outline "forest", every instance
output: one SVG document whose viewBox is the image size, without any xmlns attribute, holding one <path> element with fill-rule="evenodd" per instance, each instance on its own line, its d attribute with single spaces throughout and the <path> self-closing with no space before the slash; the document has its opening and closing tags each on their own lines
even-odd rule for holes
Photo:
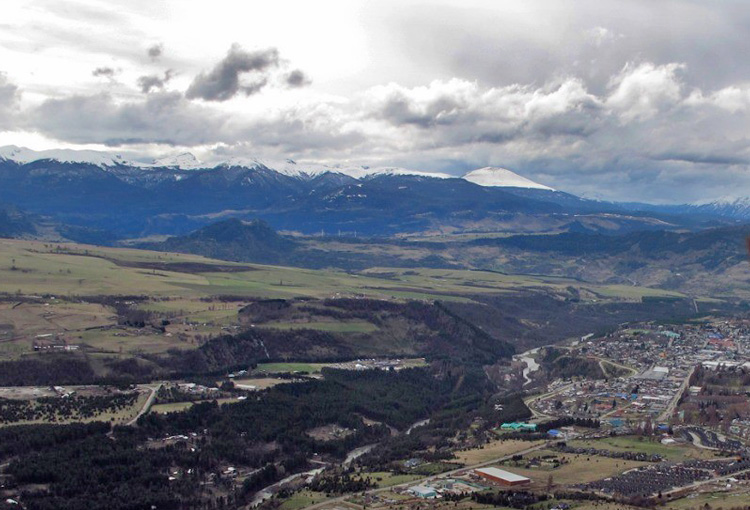
<svg viewBox="0 0 750 510">
<path fill-rule="evenodd" d="M 219 406 L 215 401 L 197 404 L 188 410 L 164 415 L 149 414 L 139 418 L 138 427 L 114 427 L 101 423 L 49 426 L 13 426 L 0 429 L 0 461 L 11 460 L 6 471 L 30 510 L 102 508 L 118 510 L 161 508 L 210 508 L 230 502 L 249 501 L 255 491 L 293 472 L 304 469 L 310 456 L 315 452 L 332 459 L 342 459 L 352 448 L 385 439 L 390 435 L 389 426 L 402 431 L 418 420 L 431 416 L 437 426 L 427 434 L 436 437 L 462 422 L 467 410 L 477 410 L 487 389 L 485 380 L 460 368 L 444 365 L 438 369 L 417 368 L 394 371 L 373 370 L 358 372 L 324 369 L 325 379 L 279 385 L 259 393 L 256 397 L 235 404 Z M 335 440 L 318 440 L 305 433 L 314 427 L 334 423 L 354 432 Z M 229 465 L 256 472 L 238 487 L 222 477 L 222 468 Z M 187 438 L 168 442 L 157 439 L 169 436 Z M 209 486 L 200 484 L 212 480 Z"/>
</svg>

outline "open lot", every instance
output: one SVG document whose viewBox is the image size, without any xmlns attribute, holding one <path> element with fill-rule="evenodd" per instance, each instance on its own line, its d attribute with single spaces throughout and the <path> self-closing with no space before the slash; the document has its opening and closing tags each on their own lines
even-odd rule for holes
<svg viewBox="0 0 750 510">
<path fill-rule="evenodd" d="M 498 467 L 532 479 L 535 483 L 546 483 L 548 476 L 552 474 L 555 484 L 568 484 L 583 483 L 596 480 L 621 473 L 627 470 L 645 465 L 647 463 L 589 455 L 563 454 L 550 450 L 543 449 L 528 455 L 516 465 L 513 461 L 507 461 Z M 555 469 L 545 467 L 535 468 L 527 468 L 523 467 L 528 458 L 545 456 L 546 455 L 564 457 L 568 462 Z"/>
<path fill-rule="evenodd" d="M 516 440 L 497 440 L 489 443 L 480 448 L 456 452 L 457 461 L 467 465 L 472 465 L 486 462 L 522 451 L 542 443 L 544 441 L 537 441 L 533 442 Z"/>
<path fill-rule="evenodd" d="M 713 453 L 708 450 L 697 448 L 691 445 L 682 444 L 664 445 L 657 441 L 650 441 L 646 439 L 632 436 L 617 437 L 605 438 L 591 441 L 585 440 L 576 440 L 568 441 L 568 445 L 574 447 L 582 447 L 625 452 L 640 452 L 650 454 L 657 454 L 668 460 L 675 461 L 679 461 L 691 459 L 709 459 L 714 458 Z"/>
</svg>

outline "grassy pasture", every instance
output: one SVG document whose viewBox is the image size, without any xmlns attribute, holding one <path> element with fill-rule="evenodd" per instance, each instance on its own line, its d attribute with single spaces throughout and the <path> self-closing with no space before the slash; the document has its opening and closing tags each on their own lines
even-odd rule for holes
<svg viewBox="0 0 750 510">
<path fill-rule="evenodd" d="M 377 298 L 442 299 L 465 300 L 476 294 L 510 292 L 519 288 L 544 288 L 561 291 L 570 286 L 587 288 L 597 294 L 617 299 L 631 299 L 643 296 L 676 296 L 675 292 L 619 285 L 588 285 L 571 279 L 547 276 L 511 275 L 487 271 L 436 269 L 371 268 L 359 274 L 330 270 L 317 270 L 253 264 L 238 264 L 191 255 L 72 244 L 0 239 L 0 292 L 29 294 L 92 295 L 96 294 L 119 295 L 127 294 L 192 298 L 223 294 L 244 295 L 262 298 L 278 298 L 303 296 L 319 298 L 341 295 L 364 295 Z"/>
</svg>

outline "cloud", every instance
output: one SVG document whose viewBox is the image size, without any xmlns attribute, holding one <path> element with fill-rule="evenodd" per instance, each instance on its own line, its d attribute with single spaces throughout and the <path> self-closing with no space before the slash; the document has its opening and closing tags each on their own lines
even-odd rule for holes
<svg viewBox="0 0 750 510">
<path fill-rule="evenodd" d="M 139 100 L 119 101 L 110 94 L 78 95 L 62 99 L 50 99 L 26 113 L 24 128 L 70 143 L 118 146 L 153 144 L 188 147 L 199 145 L 221 144 L 231 147 L 247 147 L 247 141 L 252 140 L 256 151 L 269 152 L 279 156 L 291 154 L 324 154 L 331 150 L 354 153 L 366 138 L 355 128 L 351 127 L 341 111 L 326 104 L 293 107 L 253 117 L 237 116 L 216 109 L 211 105 L 198 104 L 187 99 L 179 92 L 154 91 Z"/>
<path fill-rule="evenodd" d="M 621 34 L 616 34 L 611 30 L 600 26 L 598 26 L 584 31 L 585 38 L 594 46 L 598 48 L 605 44 L 610 43 L 620 38 L 625 37 Z"/>
<path fill-rule="evenodd" d="M 610 76 L 603 91 L 594 91 L 585 79 L 569 74 L 544 83 L 489 86 L 478 81 L 454 78 L 411 87 L 393 83 L 372 87 L 350 98 L 330 97 L 276 104 L 273 109 L 260 107 L 237 113 L 214 103 L 237 94 L 254 92 L 277 84 L 288 75 L 274 55 L 253 67 L 263 71 L 234 71 L 248 68 L 248 53 L 234 48 L 243 58 L 231 54 L 203 77 L 216 99 L 197 102 L 176 91 L 163 90 L 172 74 L 142 76 L 138 83 L 146 96 L 121 98 L 108 94 L 80 95 L 46 101 L 22 115 L 26 128 L 69 143 L 98 143 L 112 145 L 166 144 L 185 147 L 219 145 L 221 154 L 298 158 L 334 163 L 346 160 L 369 164 L 392 164 L 458 174 L 470 168 L 491 165 L 505 166 L 558 189 L 613 199 L 650 201 L 689 200 L 726 195 L 739 186 L 750 186 L 750 137 L 745 134 L 750 115 L 750 84 L 739 84 L 711 90 L 688 85 L 691 70 L 682 63 L 629 62 Z M 0 82 L 0 105 L 17 95 L 15 87 Z"/>
<path fill-rule="evenodd" d="M 116 73 L 115 69 L 111 67 L 97 67 L 92 71 L 92 75 L 96 77 L 100 77 L 113 78 Z"/>
<path fill-rule="evenodd" d="M 270 69 L 279 67 L 279 53 L 275 48 L 253 51 L 246 51 L 235 44 L 230 49 L 227 55 L 209 72 L 199 74 L 190 85 L 186 92 L 186 97 L 192 99 L 198 98 L 207 101 L 226 101 L 240 93 L 251 95 L 260 91 L 268 82 L 267 73 Z M 244 84 L 241 80 L 241 75 L 252 74 L 252 81 Z"/>
<path fill-rule="evenodd" d="M 164 88 L 167 83 L 171 80 L 175 73 L 171 70 L 167 70 L 162 77 L 155 75 L 146 75 L 139 77 L 137 82 L 139 87 L 144 94 L 150 93 L 153 90 L 159 89 L 160 90 Z"/>
<path fill-rule="evenodd" d="M 160 42 L 147 48 L 147 56 L 153 61 L 158 60 L 163 54 L 163 46 Z"/>
<path fill-rule="evenodd" d="M 9 81 L 7 77 L 4 73 L 0 72 L 0 129 L 5 129 L 12 128 L 15 122 L 15 118 L 18 113 L 18 104 L 20 97 L 20 92 L 17 86 Z"/>
<path fill-rule="evenodd" d="M 677 75 L 678 71 L 686 69 L 684 65 L 675 63 L 658 66 L 651 63 L 644 63 L 637 66 L 628 63 L 619 75 L 613 78 L 610 83 L 612 91 L 607 100 L 607 105 L 611 108 L 618 110 L 624 121 L 637 120 L 643 120 L 654 116 L 661 110 L 677 103 L 681 97 L 682 85 Z"/>
<path fill-rule="evenodd" d="M 289 87 L 296 88 L 305 86 L 310 84 L 311 80 L 307 77 L 303 71 L 297 69 L 288 73 L 284 78 L 286 83 Z"/>
<path fill-rule="evenodd" d="M 555 134 L 585 134 L 587 125 L 594 122 L 602 108 L 601 101 L 588 92 L 580 80 L 571 78 L 560 83 L 542 88 L 516 85 L 512 86 L 484 88 L 475 82 L 456 79 L 432 82 L 429 86 L 409 89 L 395 84 L 374 88 L 368 93 L 367 106 L 373 116 L 396 126 L 420 128 L 414 138 L 426 137 L 425 145 L 456 145 L 479 142 L 488 143 L 501 143 L 523 136 L 549 136 Z"/>
<path fill-rule="evenodd" d="M 27 126 L 48 136 L 73 143 L 98 143 L 113 146 L 135 144 L 197 145 L 221 141 L 226 118 L 206 108 L 193 104 L 177 92 L 159 92 L 150 94 L 142 101 L 121 103 L 114 100 L 110 94 L 78 95 L 62 99 L 48 99 L 27 114 Z"/>
</svg>

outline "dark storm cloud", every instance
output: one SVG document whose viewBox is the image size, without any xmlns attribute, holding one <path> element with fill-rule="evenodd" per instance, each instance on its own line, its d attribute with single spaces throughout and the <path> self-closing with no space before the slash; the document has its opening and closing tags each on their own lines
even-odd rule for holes
<svg viewBox="0 0 750 510">
<path fill-rule="evenodd" d="M 211 71 L 199 74 L 190 85 L 186 92 L 186 97 L 192 99 L 198 98 L 208 101 L 226 101 L 241 93 L 248 95 L 254 94 L 261 90 L 267 83 L 267 72 L 279 66 L 279 58 L 278 49 L 270 48 L 264 50 L 250 51 L 244 50 L 237 45 L 233 45 L 226 56 Z M 240 77 L 246 74 L 251 74 L 253 81 L 249 84 L 242 83 Z"/>
<path fill-rule="evenodd" d="M 172 70 L 167 70 L 163 76 L 153 75 L 147 75 L 139 77 L 137 82 L 140 89 L 145 94 L 157 89 L 162 90 L 175 74 Z"/>
<path fill-rule="evenodd" d="M 307 77 L 303 71 L 296 69 L 287 74 L 284 79 L 286 83 L 289 87 L 296 88 L 305 86 L 310 84 L 311 80 Z"/>
<path fill-rule="evenodd" d="M 100 77 L 113 78 L 116 73 L 116 69 L 109 67 L 98 67 L 92 71 L 92 75 L 96 77 Z"/>
<path fill-rule="evenodd" d="M 147 54 L 150 59 L 154 61 L 159 59 L 163 53 L 163 46 L 160 42 L 159 44 L 155 44 L 151 46 L 147 49 Z"/>
</svg>

